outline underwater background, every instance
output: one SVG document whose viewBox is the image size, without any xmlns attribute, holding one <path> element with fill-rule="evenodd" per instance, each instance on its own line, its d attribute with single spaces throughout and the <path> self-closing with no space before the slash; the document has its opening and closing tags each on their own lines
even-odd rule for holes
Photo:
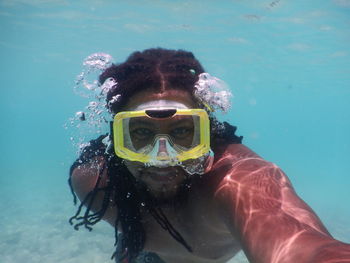
<svg viewBox="0 0 350 263">
<path fill-rule="evenodd" d="M 82 61 L 96 51 L 111 54 L 114 63 L 121 63 L 132 51 L 155 47 L 191 50 L 202 63 L 207 72 L 225 81 L 234 95 L 233 106 L 229 114 L 221 117 L 239 127 L 236 134 L 244 136 L 244 143 L 264 158 L 279 165 L 291 180 L 297 192 L 315 211 L 335 238 L 350 242 L 350 53 L 350 0 L 275 0 L 166 1 L 162 0 L 115 1 L 89 0 L 82 1 L 54 0 L 0 0 L 0 70 L 1 82 L 0 111 L 1 115 L 0 194 L 0 263 L 63 262 L 67 263 L 112 262 L 109 257 L 113 254 L 114 232 L 105 222 L 99 222 L 91 233 L 83 229 L 75 231 L 67 221 L 77 211 L 67 183 L 69 167 L 77 155 L 70 138 L 75 131 L 65 126 L 77 111 L 84 110 L 89 101 L 75 94 L 73 89 L 76 77 L 83 70 Z M 248 262 L 241 253 L 229 262 Z"/>
</svg>

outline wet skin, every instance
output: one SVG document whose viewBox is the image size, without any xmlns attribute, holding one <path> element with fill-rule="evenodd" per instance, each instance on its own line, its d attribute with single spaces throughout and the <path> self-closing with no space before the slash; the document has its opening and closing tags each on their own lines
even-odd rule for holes
<svg viewBox="0 0 350 263">
<path fill-rule="evenodd" d="M 186 203 L 181 205 L 166 205 L 163 209 L 169 220 L 193 249 L 193 253 L 189 252 L 166 232 L 160 226 L 150 215 L 143 211 L 143 222 L 147 238 L 144 250 L 156 252 L 166 262 L 172 263 L 185 262 L 226 262 L 240 250 L 243 249 L 250 262 L 282 263 L 335 262 L 350 262 L 350 245 L 334 240 L 312 209 L 298 197 L 286 175 L 274 164 L 264 160 L 244 145 L 238 144 L 214 146 L 215 159 L 211 170 L 196 181 L 192 186 Z M 134 162 L 126 162 L 128 169 L 139 180 L 143 181 L 156 197 L 170 199 L 175 196 L 180 186 L 186 178 L 186 173 L 179 167 L 160 168 L 152 167 L 146 169 L 141 164 Z M 72 176 L 73 187 L 81 200 L 93 189 L 97 179 L 97 169 L 95 164 L 104 165 L 103 157 L 98 157 L 89 163 L 82 165 L 74 170 Z M 154 94 L 147 92 L 142 92 L 135 95 L 125 109 L 130 109 L 144 102 L 157 99 L 165 99 L 178 101 L 192 108 L 197 108 L 188 93 L 177 91 Z M 104 219 L 113 225 L 117 212 L 112 203 L 105 215 Z M 103 194 L 100 194 L 92 206 L 97 210 L 101 205 Z M 108 175 L 104 174 L 103 179 L 105 184 Z"/>
</svg>

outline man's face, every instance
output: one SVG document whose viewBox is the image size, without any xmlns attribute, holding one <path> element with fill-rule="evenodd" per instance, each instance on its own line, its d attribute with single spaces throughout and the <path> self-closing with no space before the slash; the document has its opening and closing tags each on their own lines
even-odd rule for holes
<svg viewBox="0 0 350 263">
<path fill-rule="evenodd" d="M 145 184 L 152 194 L 154 196 L 159 199 L 168 199 L 174 197 L 187 178 L 187 174 L 181 166 L 157 167 L 153 166 L 145 167 L 144 163 L 125 160 L 126 166 L 133 176 L 138 180 Z M 123 111 L 133 110 L 141 104 L 157 100 L 169 100 L 184 104 L 189 108 L 196 108 L 196 105 L 187 91 L 172 90 L 159 93 L 153 93 L 149 91 L 145 91 L 137 93 L 130 99 L 128 104 L 123 109 Z M 171 129 L 166 125 L 169 125 L 165 120 L 162 126 L 162 130 Z"/>
</svg>

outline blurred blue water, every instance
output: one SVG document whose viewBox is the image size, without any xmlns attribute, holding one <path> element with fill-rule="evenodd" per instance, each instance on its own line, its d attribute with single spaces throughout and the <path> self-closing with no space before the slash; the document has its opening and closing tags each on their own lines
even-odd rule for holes
<svg viewBox="0 0 350 263">
<path fill-rule="evenodd" d="M 111 54 L 117 63 L 122 61 L 133 51 L 153 47 L 180 48 L 193 51 L 210 74 L 220 77 L 230 85 L 235 96 L 232 110 L 226 118 L 239 127 L 238 133 L 244 136 L 244 142 L 259 154 L 280 166 L 291 179 L 299 195 L 312 206 L 333 234 L 344 241 L 350 242 L 350 230 L 348 225 L 350 214 L 348 203 L 350 199 L 350 141 L 349 137 L 350 123 L 350 4 L 350 0 L 285 1 L 243 1 L 239 0 L 225 1 L 136 1 L 130 4 L 125 1 L 0 0 L 0 71 L 2 84 L 0 100 L 1 124 L 1 146 L 0 209 L 10 212 L 7 223 L 3 223 L 8 232 L 7 238 L 13 235 L 12 228 L 18 224 L 26 232 L 32 230 L 24 222 L 45 212 L 50 219 L 45 221 L 48 229 L 53 220 L 62 222 L 75 211 L 70 205 L 71 198 L 65 183 L 69 166 L 76 155 L 69 141 L 69 134 L 62 126 L 75 112 L 84 108 L 88 102 L 73 93 L 74 78 L 81 71 L 83 59 L 90 54 L 99 51 Z M 77 250 L 63 261 L 58 255 L 55 262 L 68 262 L 74 253 L 78 254 L 73 262 L 85 262 L 86 258 Z M 42 262 L 44 252 L 34 249 L 27 252 L 33 256 L 31 262 Z M 19 256 L 8 256 L 3 262 L 18 262 Z M 0 245 L 0 253 L 11 248 L 11 242 Z M 16 240 L 25 247 L 29 239 Z M 108 255 L 99 260 L 108 262 Z M 67 237 L 71 230 L 67 227 Z"/>
</svg>

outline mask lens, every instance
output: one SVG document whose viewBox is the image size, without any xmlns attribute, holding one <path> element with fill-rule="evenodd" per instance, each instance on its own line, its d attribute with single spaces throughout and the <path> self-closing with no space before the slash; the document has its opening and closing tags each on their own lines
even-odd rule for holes
<svg viewBox="0 0 350 263">
<path fill-rule="evenodd" d="M 123 124 L 124 130 L 124 137 L 125 147 L 126 147 L 132 150 L 141 151 L 146 147 L 153 148 L 159 136 L 164 135 L 169 139 L 169 143 L 174 147 L 181 149 L 187 150 L 196 146 L 200 142 L 199 133 L 199 128 L 195 127 L 199 124 L 199 116 L 176 115 L 169 118 L 151 118 L 146 116 L 138 117 L 134 117 L 129 119 L 125 119 Z"/>
<path fill-rule="evenodd" d="M 146 117 L 134 117 L 129 120 L 129 124 L 126 131 L 124 131 L 124 134 L 128 134 L 130 137 L 130 141 L 131 147 L 137 151 L 138 151 L 148 145 L 152 144 L 155 136 L 156 134 L 156 128 L 155 124 Z"/>
</svg>

